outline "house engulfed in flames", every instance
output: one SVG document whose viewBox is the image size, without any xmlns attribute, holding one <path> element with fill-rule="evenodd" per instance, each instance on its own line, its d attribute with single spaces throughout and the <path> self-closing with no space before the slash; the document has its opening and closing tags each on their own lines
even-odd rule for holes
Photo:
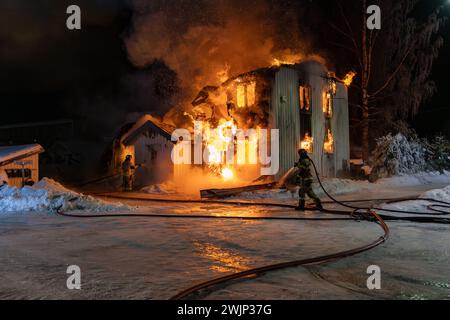
<svg viewBox="0 0 450 320">
<path fill-rule="evenodd" d="M 275 181 L 291 169 L 298 158 L 298 149 L 302 148 L 308 151 L 323 177 L 337 177 L 347 173 L 350 154 L 348 102 L 348 87 L 351 82 L 352 73 L 341 81 L 321 63 L 314 61 L 308 61 L 296 64 L 279 63 L 267 68 L 258 69 L 229 79 L 218 87 L 209 86 L 204 88 L 192 103 L 193 110 L 187 115 L 193 123 L 203 123 L 201 128 L 193 126 L 190 133 L 201 132 L 203 140 L 201 152 L 209 160 L 203 166 L 213 174 L 221 175 L 225 180 L 245 176 L 245 180 L 251 181 L 260 177 L 262 164 L 253 157 L 258 157 L 260 151 L 235 157 L 235 163 L 223 163 L 230 146 L 238 144 L 235 136 L 238 129 L 245 130 L 254 129 L 259 133 L 259 129 L 279 129 L 279 172 L 271 177 Z M 138 155 L 146 152 L 136 152 L 137 145 L 133 146 L 133 141 L 139 141 L 139 135 L 145 134 L 155 140 L 151 147 L 154 159 L 158 158 L 154 150 L 165 150 L 176 147 L 177 142 L 172 142 L 166 125 L 158 123 L 147 117 L 147 121 L 141 119 L 126 136 L 134 139 L 122 139 L 121 151 L 128 148 Z M 267 151 L 270 155 L 271 136 L 269 133 L 269 147 Z M 185 166 L 175 165 L 173 171 L 178 172 L 179 167 Z M 168 160 L 169 152 L 164 151 L 164 158 Z M 235 146 L 231 150 L 236 153 L 239 147 Z M 194 158 L 194 152 L 187 157 Z M 249 136 L 245 143 L 249 144 Z"/>
</svg>

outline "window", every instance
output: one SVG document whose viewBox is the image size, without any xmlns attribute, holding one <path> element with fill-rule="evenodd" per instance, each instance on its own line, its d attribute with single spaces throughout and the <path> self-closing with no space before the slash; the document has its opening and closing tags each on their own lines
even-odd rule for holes
<svg viewBox="0 0 450 320">
<path fill-rule="evenodd" d="M 300 86 L 299 89 L 300 118 L 301 142 L 301 148 L 306 150 L 309 154 L 313 153 L 313 148 L 312 125 L 312 115 L 311 90 L 311 86 Z"/>
<path fill-rule="evenodd" d="M 306 112 L 310 112 L 311 110 L 311 88 L 308 86 L 301 86 L 299 87 L 300 107 L 301 111 Z"/>
<path fill-rule="evenodd" d="M 237 104 L 238 108 L 242 108 L 254 106 L 256 102 L 256 82 L 252 81 L 253 82 L 245 83 L 239 83 L 237 86 Z"/>
<path fill-rule="evenodd" d="M 332 95 L 330 92 L 324 92 L 323 97 L 323 111 L 326 117 L 327 118 L 331 118 L 333 114 L 333 110 Z"/>
<path fill-rule="evenodd" d="M 333 97 L 336 96 L 337 90 L 337 84 L 335 79 L 329 78 L 328 81 L 326 89 L 323 94 L 323 111 L 326 117 L 327 118 L 331 118 L 333 115 Z"/>
<path fill-rule="evenodd" d="M 29 169 L 24 169 L 22 172 L 22 169 L 8 169 L 4 171 L 6 171 L 8 178 L 31 178 L 32 174 L 31 170 Z"/>
</svg>

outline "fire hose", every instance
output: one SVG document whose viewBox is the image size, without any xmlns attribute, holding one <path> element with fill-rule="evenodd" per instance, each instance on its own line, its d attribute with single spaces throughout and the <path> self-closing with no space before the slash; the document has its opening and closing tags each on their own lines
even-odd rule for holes
<svg viewBox="0 0 450 320">
<path fill-rule="evenodd" d="M 302 266 L 307 266 L 326 263 L 368 251 L 384 243 L 389 237 L 390 231 L 385 221 L 407 221 L 427 223 L 439 223 L 450 224 L 450 219 L 427 217 L 396 217 L 377 214 L 374 210 L 402 213 L 409 213 L 408 211 L 392 210 L 380 208 L 368 207 L 366 208 L 354 206 L 347 204 L 353 202 L 362 202 L 382 200 L 390 201 L 392 203 L 410 200 L 418 200 L 431 201 L 437 203 L 428 206 L 429 209 L 442 215 L 446 215 L 450 213 L 442 210 L 450 208 L 450 203 L 439 201 L 432 199 L 405 198 L 401 199 L 378 199 L 343 201 L 339 201 L 329 194 L 323 185 L 314 162 L 310 159 L 320 186 L 326 195 L 335 203 L 347 208 L 352 209 L 352 212 L 326 209 L 320 210 L 324 213 L 349 216 L 346 218 L 310 218 L 294 217 L 290 218 L 286 217 L 250 217 L 228 216 L 192 215 L 148 214 L 114 214 L 84 215 L 68 214 L 58 210 L 58 214 L 65 217 L 86 218 L 116 218 L 139 217 L 189 219 L 218 219 L 241 220 L 283 220 L 306 221 L 334 221 L 367 220 L 377 223 L 382 229 L 385 234 L 369 244 L 357 248 L 323 256 L 281 263 L 255 268 L 214 279 L 199 284 L 182 291 L 170 299 L 175 300 L 184 299 L 203 290 L 223 284 L 234 280 L 246 278 L 250 276 L 258 276 L 271 271 Z M 287 208 L 295 208 L 295 206 L 286 204 L 238 202 L 234 201 L 194 200 L 131 198 L 127 198 L 132 200 L 141 200 L 159 202 L 186 203 L 205 203 L 246 206 L 263 206 Z M 118 198 L 125 198 L 127 197 L 115 197 Z M 415 212 L 413 214 L 419 214 Z"/>
</svg>

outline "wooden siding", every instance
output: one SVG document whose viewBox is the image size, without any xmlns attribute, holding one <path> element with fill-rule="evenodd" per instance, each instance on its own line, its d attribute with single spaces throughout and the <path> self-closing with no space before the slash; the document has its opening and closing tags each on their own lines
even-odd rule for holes
<svg viewBox="0 0 450 320">
<path fill-rule="evenodd" d="M 40 155 L 37 154 L 21 159 L 0 167 L 0 169 L 9 170 L 21 170 L 22 166 L 16 163 L 22 162 L 26 163 L 23 169 L 27 169 L 31 170 L 31 179 L 35 182 L 39 182 L 39 156 Z M 17 187 L 22 187 L 22 183 L 23 181 L 21 177 L 13 178 L 9 176 L 9 185 Z"/>
<path fill-rule="evenodd" d="M 149 130 L 140 135 L 134 142 L 135 164 L 142 164 L 142 166 L 136 170 L 136 185 L 148 185 L 150 182 L 157 183 L 167 180 L 173 173 L 173 165 L 171 159 L 171 152 L 174 145 L 166 136 L 162 136 L 160 133 Z"/>
</svg>

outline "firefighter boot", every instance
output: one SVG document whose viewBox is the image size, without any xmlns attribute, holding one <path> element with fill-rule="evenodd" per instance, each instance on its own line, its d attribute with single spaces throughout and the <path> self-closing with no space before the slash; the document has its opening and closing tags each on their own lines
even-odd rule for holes
<svg viewBox="0 0 450 320">
<path fill-rule="evenodd" d="M 305 211 L 305 200 L 300 200 L 299 202 L 299 206 L 294 209 L 297 211 Z"/>
</svg>

